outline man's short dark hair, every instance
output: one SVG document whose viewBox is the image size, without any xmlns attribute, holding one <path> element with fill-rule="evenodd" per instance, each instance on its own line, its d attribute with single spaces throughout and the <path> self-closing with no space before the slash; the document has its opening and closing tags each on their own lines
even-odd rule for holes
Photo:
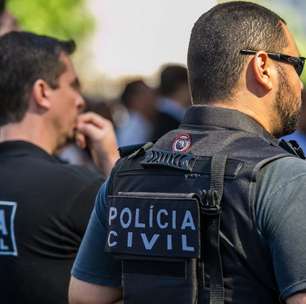
<svg viewBox="0 0 306 304">
<path fill-rule="evenodd" d="M 188 60 L 189 78 L 193 100 L 194 104 L 209 103 L 210 101 L 226 99 L 231 96 L 243 69 L 248 57 L 240 55 L 240 50 L 245 49 L 263 50 L 268 51 L 279 52 L 288 44 L 282 24 L 286 24 L 282 18 L 268 9 L 254 3 L 238 1 L 219 4 L 201 16 L 194 25 L 191 35 L 188 53 Z"/>
<path fill-rule="evenodd" d="M 169 97 L 175 93 L 182 85 L 188 85 L 188 75 L 187 68 L 183 66 L 174 64 L 171 64 L 164 66 L 161 71 L 160 78 L 160 86 L 159 90 L 161 95 L 168 97 Z"/>
<path fill-rule="evenodd" d="M 50 37 L 37 35 L 33 33 L 25 32 L 11 32 L 0 37 L 0 126 L 12 122 L 18 122 L 22 120 L 28 108 L 31 89 L 36 80 L 41 79 L 46 81 L 51 88 L 57 88 L 59 76 L 64 72 L 65 68 L 64 64 L 60 59 L 61 52 L 68 55 L 73 53 L 75 49 L 75 43 L 72 41 L 61 41 Z"/>
</svg>

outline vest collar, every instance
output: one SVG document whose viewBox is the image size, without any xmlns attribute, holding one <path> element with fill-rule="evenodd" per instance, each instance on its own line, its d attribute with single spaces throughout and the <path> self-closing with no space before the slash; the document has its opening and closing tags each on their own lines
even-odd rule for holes
<svg viewBox="0 0 306 304">
<path fill-rule="evenodd" d="M 217 107 L 197 105 L 191 107 L 188 109 L 180 126 L 180 128 L 190 128 L 201 129 L 205 130 L 213 128 L 217 128 L 233 130 L 238 130 L 243 131 L 254 134 L 267 140 L 273 144 L 278 146 L 278 140 L 269 133 L 257 122 L 249 116 L 243 113 L 236 110 L 229 109 Z"/>
</svg>

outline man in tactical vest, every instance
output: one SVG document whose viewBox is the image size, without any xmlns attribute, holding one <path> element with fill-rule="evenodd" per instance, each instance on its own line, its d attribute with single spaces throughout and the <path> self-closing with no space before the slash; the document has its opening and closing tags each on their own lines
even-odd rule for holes
<svg viewBox="0 0 306 304">
<path fill-rule="evenodd" d="M 212 304 L 233 303 L 306 303 L 306 224 L 306 163 L 297 156 L 303 156 L 297 148 L 283 142 L 280 147 L 276 138 L 293 131 L 301 103 L 302 84 L 300 80 L 305 58 L 301 57 L 284 20 L 266 8 L 247 2 L 230 2 L 217 5 L 198 19 L 191 33 L 188 55 L 188 66 L 193 105 L 187 112 L 179 128 L 166 134 L 154 144 L 147 144 L 120 160 L 98 194 L 96 205 L 72 271 L 70 287 L 70 303 L 160 303 L 208 303 Z"/>
</svg>

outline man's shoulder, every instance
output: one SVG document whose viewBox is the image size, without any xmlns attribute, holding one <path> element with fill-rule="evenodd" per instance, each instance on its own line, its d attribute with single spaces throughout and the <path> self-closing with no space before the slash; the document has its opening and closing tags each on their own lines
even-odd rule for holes
<svg viewBox="0 0 306 304">
<path fill-rule="evenodd" d="M 83 166 L 69 164 L 54 158 L 54 161 L 51 161 L 43 159 L 36 159 L 35 162 L 31 161 L 28 165 L 21 168 L 24 172 L 28 172 L 28 178 L 37 184 L 47 184 L 51 185 L 53 189 L 74 189 L 80 191 L 89 188 L 93 185 L 102 183 L 103 179 L 101 175 L 98 172 Z"/>
<path fill-rule="evenodd" d="M 99 173 L 84 167 L 69 164 L 60 160 L 58 157 L 54 157 L 38 146 L 26 141 L 9 141 L 1 143 L 0 148 L 0 160 L 2 168 L 2 176 L 13 176 L 17 181 L 19 176 L 27 176 L 29 180 L 42 181 L 49 180 L 53 182 L 69 179 L 75 182 L 79 180 L 81 182 L 92 181 L 101 178 Z M 19 172 L 18 176 L 15 172 Z"/>
<path fill-rule="evenodd" d="M 50 179 L 58 179 L 58 181 L 65 180 L 72 183 L 80 182 L 81 183 L 92 182 L 98 179 L 102 180 L 102 178 L 99 172 L 93 169 L 90 169 L 84 166 L 76 165 L 68 163 L 69 162 L 64 161 L 57 157 L 52 156 L 52 159 L 35 159 L 35 166 L 33 166 L 33 171 L 40 172 L 40 171 L 46 175 L 50 177 Z"/>
<path fill-rule="evenodd" d="M 297 157 L 291 156 L 280 158 L 269 163 L 261 170 L 260 176 L 264 181 L 264 179 L 271 180 L 271 179 L 279 182 L 283 180 L 287 181 L 290 179 L 300 175 L 306 175 L 306 161 Z"/>
<path fill-rule="evenodd" d="M 97 170 L 87 168 L 87 167 L 76 165 L 60 163 L 58 163 L 56 169 L 58 172 L 68 176 L 74 179 L 77 179 L 81 181 L 93 181 L 98 179 L 102 180 L 102 177 L 99 172 L 95 171 Z"/>
<path fill-rule="evenodd" d="M 292 195 L 298 194 L 303 197 L 306 197 L 306 190 L 305 186 L 306 180 L 306 161 L 298 158 L 289 156 L 272 161 L 263 168 L 262 168 L 257 177 L 257 190 L 255 206 L 255 213 L 258 221 L 261 226 L 266 214 L 270 213 L 272 214 L 276 212 L 292 200 Z"/>
<path fill-rule="evenodd" d="M 255 220 L 258 231 L 269 249 L 273 261 L 273 265 L 280 293 L 280 297 L 283 299 L 297 292 L 305 289 L 305 279 L 301 280 L 305 272 L 304 265 L 306 265 L 304 257 L 305 245 L 304 237 L 306 234 L 305 224 L 304 226 L 306 207 L 305 203 L 306 199 L 306 164 L 305 160 L 293 157 L 286 157 L 272 162 L 264 167 L 259 178 L 257 197 L 255 204 Z"/>
<path fill-rule="evenodd" d="M 273 161 L 264 166 L 260 171 L 257 178 L 257 189 L 258 195 L 260 198 L 263 193 L 265 197 L 283 187 L 294 187 L 302 182 L 305 182 L 306 176 L 306 161 L 299 158 L 298 157 L 288 156 Z M 296 180 L 294 183 L 291 181 Z"/>
</svg>

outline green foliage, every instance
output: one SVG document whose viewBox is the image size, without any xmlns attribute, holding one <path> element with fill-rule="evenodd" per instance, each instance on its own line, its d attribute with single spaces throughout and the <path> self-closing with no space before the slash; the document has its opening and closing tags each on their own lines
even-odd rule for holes
<svg viewBox="0 0 306 304">
<path fill-rule="evenodd" d="M 8 3 L 8 8 L 13 15 L 15 15 L 20 25 L 23 30 L 32 31 L 39 34 L 43 34 L 53 36 L 62 39 L 73 39 L 80 40 L 93 30 L 94 22 L 90 14 L 86 8 L 84 0 L 10 0 Z"/>
<path fill-rule="evenodd" d="M 295 37 L 296 42 L 301 55 L 301 56 L 306 57 L 306 41 L 305 37 L 300 37 L 299 35 Z M 306 87 L 306 64 L 305 64 L 303 72 L 301 76 L 302 81 Z"/>
</svg>

